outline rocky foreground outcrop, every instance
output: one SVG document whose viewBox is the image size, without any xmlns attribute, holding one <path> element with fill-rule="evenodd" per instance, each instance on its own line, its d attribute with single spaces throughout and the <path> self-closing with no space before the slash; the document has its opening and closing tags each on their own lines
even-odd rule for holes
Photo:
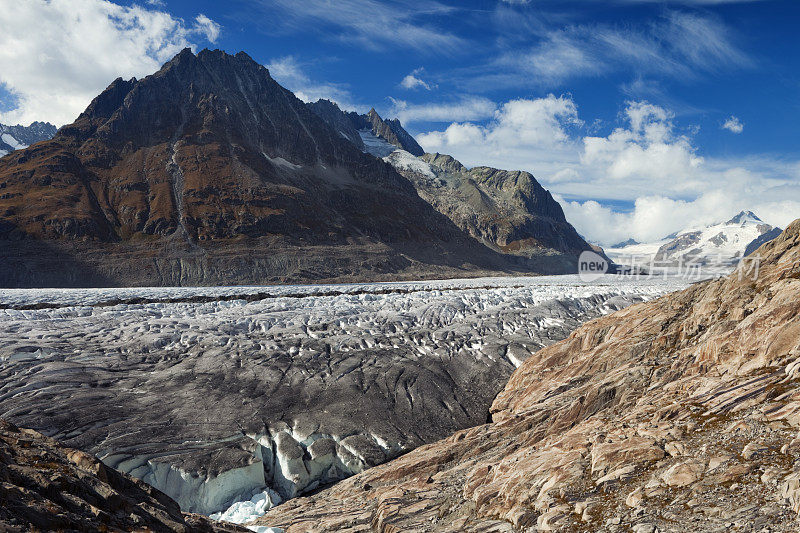
<svg viewBox="0 0 800 533">
<path fill-rule="evenodd" d="M 6 532 L 39 531 L 111 531 L 246 532 L 250 530 L 231 524 L 213 521 L 201 515 L 183 514 L 177 503 L 164 494 L 146 484 L 106 466 L 94 457 L 84 452 L 62 446 L 58 442 L 32 430 L 19 428 L 8 422 L 0 419 L 0 530 Z"/>
<path fill-rule="evenodd" d="M 563 341 L 535 353 L 516 371 L 491 408 L 492 423 L 458 432 L 444 440 L 420 448 L 312 496 L 292 500 L 266 514 L 259 522 L 294 532 L 307 531 L 636 531 L 797 531 L 800 494 L 800 220 L 758 251 L 762 259 L 757 277 L 740 270 L 727 278 L 702 283 L 652 302 L 636 305 L 584 325 Z"/>
</svg>

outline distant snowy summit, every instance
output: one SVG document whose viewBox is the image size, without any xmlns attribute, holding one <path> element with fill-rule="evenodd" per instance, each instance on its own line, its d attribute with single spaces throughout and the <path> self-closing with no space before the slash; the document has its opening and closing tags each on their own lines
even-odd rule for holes
<svg viewBox="0 0 800 533">
<path fill-rule="evenodd" d="M 771 226 L 763 221 L 751 211 L 742 211 L 728 221 L 699 228 L 691 228 L 672 234 L 657 242 L 640 243 L 630 240 L 606 249 L 606 253 L 618 264 L 629 265 L 635 264 L 647 268 L 648 264 L 654 267 L 676 267 L 694 265 L 725 268 L 733 267 L 744 257 L 752 254 L 763 244 L 775 238 L 781 233 L 781 229 Z"/>
<path fill-rule="evenodd" d="M 0 157 L 18 149 L 23 149 L 37 142 L 50 139 L 55 135 L 57 128 L 53 125 L 47 122 L 40 122 L 36 121 L 26 127 L 21 125 L 9 126 L 0 124 Z"/>
</svg>

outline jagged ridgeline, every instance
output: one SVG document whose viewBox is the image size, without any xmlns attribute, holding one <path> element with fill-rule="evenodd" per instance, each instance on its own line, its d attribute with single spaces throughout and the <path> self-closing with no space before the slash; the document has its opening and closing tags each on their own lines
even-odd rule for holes
<svg viewBox="0 0 800 533">
<path fill-rule="evenodd" d="M 12 126 L 0 124 L 0 157 L 15 150 L 25 148 L 35 143 L 52 138 L 56 132 L 56 127 L 50 123 L 44 122 L 33 122 L 28 126 L 16 125 Z"/>
<path fill-rule="evenodd" d="M 328 101 L 307 105 L 270 78 L 268 70 L 243 53 L 233 55 L 205 49 L 196 55 L 185 49 L 154 74 L 139 80 L 116 79 L 72 124 L 62 127 L 53 138 L 13 152 L 0 159 L 0 242 L 3 253 L 0 280 L 2 286 L 225 285 L 314 280 L 374 280 L 466 276 L 490 273 L 557 273 L 575 270 L 575 251 L 588 247 L 563 218 L 563 213 L 534 213 L 540 220 L 559 215 L 556 225 L 537 225 L 536 254 L 514 254 L 467 226 L 437 203 L 411 178 L 375 156 L 373 147 L 388 145 L 406 155 L 422 155 L 422 149 L 396 120 L 382 120 L 374 110 L 365 115 L 342 112 Z M 513 234 L 506 239 L 512 248 L 529 236 Z"/>
</svg>

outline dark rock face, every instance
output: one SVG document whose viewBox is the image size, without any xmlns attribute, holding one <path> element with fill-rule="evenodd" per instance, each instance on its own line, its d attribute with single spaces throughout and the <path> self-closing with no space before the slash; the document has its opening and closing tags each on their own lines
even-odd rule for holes
<svg viewBox="0 0 800 533">
<path fill-rule="evenodd" d="M 24 148 L 38 142 L 50 139 L 55 135 L 57 128 L 50 123 L 37 121 L 32 123 L 26 127 L 21 125 L 9 126 L 0 124 L 0 156 L 20 148 Z"/>
<path fill-rule="evenodd" d="M 141 80 L 115 80 L 73 124 L 63 127 L 54 138 L 4 157 L 0 163 L 0 243 L 4 258 L 0 273 L 0 285 L 24 286 L 51 285 L 256 284 L 274 280 L 360 279 L 388 274 L 424 277 L 428 269 L 457 276 L 459 271 L 536 271 L 535 266 L 517 264 L 477 243 L 419 198 L 413 186 L 389 165 L 364 153 L 273 80 L 266 69 L 241 52 L 235 56 L 205 49 L 196 56 L 186 49 L 162 67 L 160 71 Z M 52 271 L 43 257 L 49 254 L 69 267 Z M 331 251 L 342 260 L 328 261 Z"/>
<path fill-rule="evenodd" d="M 781 228 L 774 227 L 761 235 L 749 243 L 745 249 L 744 256 L 749 256 L 757 250 L 764 244 L 773 240 L 779 236 L 782 232 Z"/>
<path fill-rule="evenodd" d="M 223 522 L 215 522 L 198 515 L 182 514 L 177 503 L 161 492 L 139 481 L 106 466 L 93 456 L 78 450 L 64 447 L 54 440 L 32 430 L 22 429 L 0 419 L 0 530 L 11 532 L 34 531 L 100 531 L 215 532 L 247 532 L 247 529 Z"/>
<path fill-rule="evenodd" d="M 337 104 L 325 99 L 321 99 L 315 102 L 306 105 L 333 129 L 361 150 L 364 151 L 364 144 L 358 132 L 358 129 L 365 127 L 360 115 L 353 112 L 345 112 L 340 109 Z"/>
<path fill-rule="evenodd" d="M 384 140 L 397 148 L 404 150 L 416 156 L 424 155 L 424 150 L 416 141 L 402 126 L 398 119 L 383 120 L 373 108 L 366 114 L 360 115 L 354 112 L 347 112 L 340 110 L 336 104 L 322 99 L 316 102 L 308 104 L 309 108 L 319 115 L 329 126 L 338 131 L 360 149 L 364 150 L 363 142 L 358 134 L 358 130 L 368 130 L 377 137 Z"/>
</svg>

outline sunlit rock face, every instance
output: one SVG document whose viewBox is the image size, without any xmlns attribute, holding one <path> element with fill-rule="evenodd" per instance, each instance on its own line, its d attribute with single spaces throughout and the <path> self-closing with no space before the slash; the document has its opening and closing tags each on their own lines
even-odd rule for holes
<svg viewBox="0 0 800 533">
<path fill-rule="evenodd" d="M 187 289 L 45 290 L 0 292 L 0 416 L 53 436 L 98 456 L 107 464 L 150 483 L 175 499 L 185 511 L 218 512 L 234 501 L 245 501 L 269 486 L 284 500 L 362 471 L 463 428 L 486 423 L 491 402 L 517 366 L 542 347 L 565 337 L 582 322 L 681 286 L 660 281 L 586 285 L 571 277 L 505 278 L 363 285 Z"/>
<path fill-rule="evenodd" d="M 271 510 L 258 523 L 284 528 L 288 533 L 315 531 L 405 531 L 422 529 L 441 531 L 724 531 L 796 531 L 800 501 L 800 229 L 800 219 L 756 252 L 763 258 L 758 276 L 739 270 L 726 278 L 704 282 L 650 302 L 634 305 L 581 326 L 566 339 L 536 352 L 517 369 L 491 406 L 492 422 L 456 433 L 308 497 L 297 498 Z"/>
</svg>

